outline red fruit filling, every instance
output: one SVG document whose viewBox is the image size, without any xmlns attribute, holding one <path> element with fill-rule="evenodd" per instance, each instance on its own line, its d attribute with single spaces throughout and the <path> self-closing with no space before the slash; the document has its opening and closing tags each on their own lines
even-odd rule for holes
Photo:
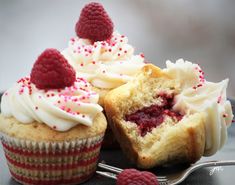
<svg viewBox="0 0 235 185">
<path fill-rule="evenodd" d="M 162 94 L 161 94 L 157 96 L 157 98 L 161 98 L 161 105 L 159 105 L 155 104 L 148 107 L 145 107 L 135 112 L 125 116 L 125 120 L 128 121 L 136 123 L 138 126 L 139 131 L 141 136 L 145 136 L 147 133 L 152 131 L 152 129 L 162 124 L 163 123 L 166 116 L 171 117 L 178 122 L 182 119 L 183 115 L 176 111 L 172 110 L 173 104 L 174 95 Z"/>
</svg>

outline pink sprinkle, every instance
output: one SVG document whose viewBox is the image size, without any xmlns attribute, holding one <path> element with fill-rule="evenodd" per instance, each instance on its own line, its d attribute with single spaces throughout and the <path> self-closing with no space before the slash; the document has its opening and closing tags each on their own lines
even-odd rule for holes
<svg viewBox="0 0 235 185">
<path fill-rule="evenodd" d="M 118 56 L 120 56 L 120 53 L 118 53 Z"/>
<path fill-rule="evenodd" d="M 220 103 L 222 99 L 221 95 L 220 97 L 219 95 L 217 102 L 218 103 Z"/>
<path fill-rule="evenodd" d="M 23 89 L 20 89 L 19 94 L 21 94 L 25 91 Z"/>
<path fill-rule="evenodd" d="M 140 54 L 140 55 L 143 59 L 145 57 L 143 53 Z"/>
<path fill-rule="evenodd" d="M 75 42 L 75 39 L 73 38 L 70 39 L 72 40 L 70 41 Z"/>
<path fill-rule="evenodd" d="M 82 64 L 81 62 L 80 66 L 84 66 L 83 62 Z"/>
<path fill-rule="evenodd" d="M 122 38 L 120 41 L 121 42 L 123 42 Z"/>
<path fill-rule="evenodd" d="M 124 38 L 126 36 L 122 35 L 121 38 Z"/>
<path fill-rule="evenodd" d="M 224 118 L 229 116 L 228 115 L 226 112 L 224 115 L 223 113 L 223 116 Z"/>
<path fill-rule="evenodd" d="M 38 98 L 41 99 L 42 98 L 39 94 Z"/>
<path fill-rule="evenodd" d="M 6 92 L 3 94 L 6 96 L 9 94 Z"/>
</svg>

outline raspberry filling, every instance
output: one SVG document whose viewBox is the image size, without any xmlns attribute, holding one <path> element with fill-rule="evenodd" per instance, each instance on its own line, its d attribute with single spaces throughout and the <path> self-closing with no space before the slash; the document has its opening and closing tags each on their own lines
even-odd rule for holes
<svg viewBox="0 0 235 185">
<path fill-rule="evenodd" d="M 155 104 L 148 107 L 145 107 L 135 112 L 125 116 L 125 120 L 128 121 L 136 123 L 138 127 L 141 136 L 145 136 L 147 133 L 152 131 L 152 129 L 162 124 L 163 123 L 166 116 L 171 117 L 172 119 L 177 121 L 177 122 L 181 120 L 183 116 L 178 112 L 177 112 L 172 109 L 173 105 L 173 103 L 174 95 L 162 94 L 161 94 L 157 96 L 157 98 L 161 98 L 161 105 L 159 105 Z"/>
</svg>

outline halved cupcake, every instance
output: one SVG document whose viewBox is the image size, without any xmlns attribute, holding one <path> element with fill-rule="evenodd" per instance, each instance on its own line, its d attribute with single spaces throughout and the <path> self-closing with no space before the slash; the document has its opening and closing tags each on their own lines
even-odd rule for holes
<svg viewBox="0 0 235 185">
<path fill-rule="evenodd" d="M 109 120 L 112 129 L 124 152 L 131 161 L 141 168 L 149 168 L 162 165 L 176 163 L 192 163 L 198 160 L 202 156 L 212 155 L 224 145 L 227 135 L 227 128 L 231 123 L 233 116 L 230 103 L 226 98 L 226 90 L 228 79 L 217 83 L 208 82 L 204 78 L 203 72 L 199 66 L 190 62 L 180 60 L 175 63 L 167 62 L 167 68 L 163 70 L 153 65 L 146 65 L 135 79 L 120 87 L 108 93 L 105 99 L 105 110 Z"/>
<path fill-rule="evenodd" d="M 68 63 L 64 57 L 55 49 L 47 49 L 40 55 L 35 63 L 30 76 L 21 79 L 8 90 L 4 94 L 1 102 L 0 129 L 1 139 L 10 171 L 14 179 L 23 184 L 35 185 L 48 184 L 52 185 L 67 184 L 78 184 L 83 182 L 90 178 L 95 171 L 105 130 L 107 125 L 106 119 L 102 112 L 102 108 L 98 103 L 99 95 L 91 90 L 90 84 L 82 78 L 76 78 L 74 69 Z"/>
</svg>

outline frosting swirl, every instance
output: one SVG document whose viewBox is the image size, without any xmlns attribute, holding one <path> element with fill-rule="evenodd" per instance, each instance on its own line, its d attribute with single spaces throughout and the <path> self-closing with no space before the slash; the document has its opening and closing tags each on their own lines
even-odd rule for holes
<svg viewBox="0 0 235 185">
<path fill-rule="evenodd" d="M 94 86 L 98 88 L 107 89 L 112 89 L 117 87 L 127 82 L 132 79 L 135 74 L 143 67 L 144 63 L 144 58 L 143 54 L 138 55 L 134 55 L 134 48 L 128 44 L 128 39 L 127 37 L 116 32 L 114 32 L 110 40 L 102 41 L 98 41 L 93 43 L 89 40 L 76 37 L 71 39 L 69 42 L 69 46 L 62 53 L 64 56 L 75 69 L 79 74 L 82 77 L 86 79 Z"/>
<path fill-rule="evenodd" d="M 78 124 L 82 124 L 84 125 L 91 126 L 94 118 L 97 114 L 102 111 L 102 107 L 97 104 L 99 97 L 95 92 L 90 91 L 90 85 L 82 78 L 77 78 L 73 85 L 73 86 L 62 89 L 38 90 L 34 84 L 30 82 L 30 78 L 26 77 L 21 79 L 12 87 L 3 94 L 1 105 L 1 109 L 3 116 L 8 117 L 14 116 L 17 120 L 21 122 L 26 124 L 35 121 L 46 124 L 50 127 L 58 131 L 66 131 Z"/>
<path fill-rule="evenodd" d="M 199 65 L 180 59 L 174 63 L 167 61 L 166 64 L 167 68 L 163 70 L 170 76 L 175 79 L 179 80 L 181 86 L 181 90 L 179 94 L 175 96 L 175 104 L 173 109 L 181 112 L 187 115 L 192 114 L 198 112 L 204 112 L 205 114 L 206 143 L 204 154 L 206 156 L 212 155 L 223 146 L 227 138 L 227 128 L 232 123 L 233 115 L 230 101 L 227 100 L 226 94 L 226 90 L 228 83 L 228 78 L 218 83 L 209 82 L 204 79 L 204 73 L 201 69 Z"/>
</svg>

